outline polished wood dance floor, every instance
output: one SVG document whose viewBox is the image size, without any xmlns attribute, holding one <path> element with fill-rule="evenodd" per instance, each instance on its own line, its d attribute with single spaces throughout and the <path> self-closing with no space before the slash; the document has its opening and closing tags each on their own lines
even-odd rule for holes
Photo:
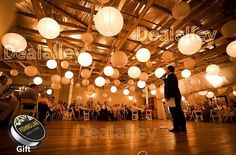
<svg viewBox="0 0 236 155">
<path fill-rule="evenodd" d="M 86 122 L 80 121 L 58 121 L 48 122 L 46 129 L 47 134 L 45 139 L 38 149 L 33 149 L 31 153 L 27 154 L 50 155 L 65 155 L 63 154 L 71 155 L 75 154 L 82 155 L 113 155 L 160 155 L 168 154 L 183 155 L 189 154 L 220 155 L 232 155 L 236 154 L 236 124 L 217 124 L 209 123 L 187 122 L 188 134 L 178 133 L 179 134 L 170 133 L 165 127 L 169 127 L 171 122 L 155 120 L 152 121 L 112 121 L 108 122 L 90 121 Z M 0 128 L 0 155 L 7 154 L 18 154 L 16 151 L 16 144 L 11 140 L 7 134 L 6 128 Z M 159 127 L 161 126 L 165 129 Z"/>
</svg>

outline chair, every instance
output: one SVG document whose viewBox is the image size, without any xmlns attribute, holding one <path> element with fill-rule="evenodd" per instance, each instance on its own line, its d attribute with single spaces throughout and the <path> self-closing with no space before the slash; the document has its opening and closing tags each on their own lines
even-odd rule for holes
<svg viewBox="0 0 236 155">
<path fill-rule="evenodd" d="M 138 120 L 138 111 L 133 111 L 132 114 L 132 120 Z"/>
<path fill-rule="evenodd" d="M 228 111 L 224 113 L 223 116 L 223 122 L 227 123 L 228 118 L 232 124 L 233 122 L 234 112 L 232 111 L 230 112 Z"/>
<path fill-rule="evenodd" d="M 152 110 L 146 110 L 146 119 L 148 120 L 152 120 Z"/>
<path fill-rule="evenodd" d="M 22 97 L 20 104 L 20 109 L 19 114 L 30 114 L 28 115 L 32 114 L 32 116 L 38 118 L 38 102 L 33 101 L 35 100 L 29 99 L 23 99 Z M 29 106 L 28 107 L 28 108 L 25 107 Z"/>
<path fill-rule="evenodd" d="M 84 119 L 85 121 L 90 120 L 89 114 L 89 110 L 84 110 Z"/>
<path fill-rule="evenodd" d="M 218 118 L 219 120 L 219 114 L 218 116 L 217 111 L 211 109 L 210 112 L 210 120 L 212 120 L 215 124 L 215 118 Z"/>
<path fill-rule="evenodd" d="M 202 122 L 203 120 L 203 116 L 202 111 L 198 110 L 194 110 L 191 115 L 190 120 L 195 119 L 193 120 L 198 121 L 200 119 Z"/>
</svg>

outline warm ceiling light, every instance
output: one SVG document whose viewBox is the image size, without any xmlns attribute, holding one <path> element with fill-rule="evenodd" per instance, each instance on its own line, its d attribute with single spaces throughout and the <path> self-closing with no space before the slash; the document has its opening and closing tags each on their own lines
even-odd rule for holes
<svg viewBox="0 0 236 155">
<path fill-rule="evenodd" d="M 117 87 L 116 86 L 112 86 L 110 89 L 110 90 L 112 93 L 116 93 L 117 91 Z"/>
<path fill-rule="evenodd" d="M 236 96 L 236 91 L 233 91 L 233 95 Z"/>
<path fill-rule="evenodd" d="M 52 83 L 51 86 L 51 88 L 56 90 L 61 88 L 61 84 L 59 83 Z"/>
<path fill-rule="evenodd" d="M 156 89 L 152 89 L 154 90 L 150 90 L 152 91 L 150 92 L 152 95 L 156 95 Z"/>
<path fill-rule="evenodd" d="M 41 77 L 36 77 L 33 79 L 33 83 L 37 85 L 43 84 L 42 83 L 43 81 Z"/>
<path fill-rule="evenodd" d="M 49 39 L 54 39 L 58 37 L 60 33 L 60 25 L 55 20 L 51 18 L 46 17 L 41 19 L 40 19 L 38 23 L 38 30 L 39 32 L 44 38 Z"/>
<path fill-rule="evenodd" d="M 180 20 L 181 20 L 187 17 L 190 13 L 190 7 L 188 3 L 183 1 L 180 2 L 175 5 L 174 6 L 172 10 L 172 14 L 175 19 Z"/>
<path fill-rule="evenodd" d="M 106 66 L 104 69 L 104 74 L 107 76 L 111 76 L 114 72 L 114 70 L 112 66 Z"/>
<path fill-rule="evenodd" d="M 8 50 L 14 52 L 20 52 L 25 50 L 27 46 L 27 43 L 24 37 L 16 33 L 9 33 L 5 34 L 2 38 L 2 45 Z"/>
<path fill-rule="evenodd" d="M 57 63 L 56 60 L 51 59 L 46 62 L 46 66 L 50 69 L 55 69 L 57 67 Z"/>
<path fill-rule="evenodd" d="M 15 76 L 17 76 L 19 74 L 18 70 L 14 69 L 13 68 L 10 72 L 10 75 Z"/>
<path fill-rule="evenodd" d="M 146 86 L 146 82 L 144 81 L 139 80 L 137 83 L 137 86 L 142 89 Z"/>
<path fill-rule="evenodd" d="M 69 66 L 69 62 L 67 60 L 63 60 L 61 63 L 61 67 L 65 69 L 67 69 Z"/>
<path fill-rule="evenodd" d="M 157 68 L 155 71 L 155 76 L 158 78 L 160 78 L 166 73 L 164 69 L 162 68 Z"/>
<path fill-rule="evenodd" d="M 68 80 L 69 79 L 73 78 L 74 74 L 72 73 L 74 72 L 68 71 L 66 73 L 65 71 L 65 76 Z"/>
<path fill-rule="evenodd" d="M 185 101 L 186 99 L 183 95 L 181 98 L 181 101 Z"/>
<path fill-rule="evenodd" d="M 37 75 L 38 71 L 36 67 L 34 66 L 28 66 L 26 67 L 25 67 L 24 71 L 27 76 L 33 76 Z"/>
<path fill-rule="evenodd" d="M 128 69 L 128 73 L 129 77 L 134 78 L 138 78 L 140 76 L 141 72 L 142 71 L 138 68 L 140 67 L 133 66 Z"/>
<path fill-rule="evenodd" d="M 46 93 L 49 95 L 52 95 L 52 89 L 47 89 Z"/>
<path fill-rule="evenodd" d="M 156 88 L 156 86 L 152 83 L 148 86 L 149 90 L 157 89 Z"/>
<path fill-rule="evenodd" d="M 103 7 L 103 8 L 99 10 L 95 16 L 94 20 L 95 22 L 95 26 L 99 33 L 105 36 L 114 36 L 118 34 L 122 29 L 124 23 L 122 14 L 121 14 L 119 10 L 113 7 Z"/>
<path fill-rule="evenodd" d="M 209 92 L 207 91 L 202 91 L 198 92 L 199 95 L 204 96 Z"/>
<path fill-rule="evenodd" d="M 87 33 L 82 34 L 81 39 L 85 45 L 90 45 L 93 41 L 94 39 L 92 34 L 87 32 Z"/>
<path fill-rule="evenodd" d="M 128 61 L 128 56 L 124 53 L 126 52 L 121 51 L 117 51 L 113 53 L 111 57 L 111 62 L 113 66 L 118 68 L 125 67 L 125 65 L 126 65 Z"/>
<path fill-rule="evenodd" d="M 51 81 L 53 83 L 60 83 L 61 82 L 61 78 L 58 74 L 54 74 L 53 76 L 52 74 Z"/>
<path fill-rule="evenodd" d="M 83 69 L 81 72 L 81 77 L 85 79 L 88 79 L 91 75 L 91 71 L 87 69 Z"/>
<path fill-rule="evenodd" d="M 105 79 L 102 77 L 97 77 L 95 80 L 95 82 L 96 86 L 101 87 L 105 85 Z"/>
<path fill-rule="evenodd" d="M 202 40 L 198 35 L 194 34 L 187 34 L 180 38 L 180 39 L 178 43 L 178 48 L 181 53 L 185 55 L 191 55 L 196 53 L 201 49 L 202 45 Z"/>
<path fill-rule="evenodd" d="M 151 55 L 149 50 L 146 48 L 141 48 L 137 51 L 136 56 L 136 57 L 139 62 L 147 62 L 150 58 Z"/>
<path fill-rule="evenodd" d="M 78 61 L 81 66 L 86 67 L 90 65 L 91 65 L 91 64 L 93 60 L 92 56 L 88 53 L 86 52 L 82 52 L 84 53 L 80 53 L 78 57 Z"/>
<path fill-rule="evenodd" d="M 61 80 L 62 84 L 65 84 L 66 85 L 70 83 L 70 79 L 67 79 L 64 75 L 64 78 L 63 76 Z"/>
<path fill-rule="evenodd" d="M 209 98 L 213 98 L 214 97 L 214 93 L 210 91 L 211 92 L 209 92 L 205 95 Z"/>
<path fill-rule="evenodd" d="M 128 89 L 124 89 L 123 92 L 124 95 L 129 95 L 129 90 Z"/>
<path fill-rule="evenodd" d="M 236 28 L 236 20 L 232 20 L 227 22 L 221 27 L 221 34 L 226 38 L 230 38 L 235 36 L 236 31 L 235 26 Z"/>
<path fill-rule="evenodd" d="M 214 64 L 207 66 L 206 70 L 207 74 L 211 75 L 215 75 L 219 74 L 220 70 L 220 67 L 217 65 Z"/>
<path fill-rule="evenodd" d="M 236 58 L 236 40 L 232 42 L 227 46 L 226 50 L 227 54 L 231 57 Z"/>
<path fill-rule="evenodd" d="M 187 69 L 183 70 L 181 73 L 182 77 L 187 78 L 189 78 L 191 75 L 191 71 Z"/>
</svg>

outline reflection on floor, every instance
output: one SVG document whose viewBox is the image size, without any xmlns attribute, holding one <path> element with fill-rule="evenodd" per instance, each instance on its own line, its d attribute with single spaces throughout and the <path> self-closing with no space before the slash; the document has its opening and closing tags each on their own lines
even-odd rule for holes
<svg viewBox="0 0 236 155">
<path fill-rule="evenodd" d="M 232 124 L 217 124 L 209 123 L 187 122 L 188 134 L 180 133 L 176 134 L 170 133 L 166 127 L 170 126 L 172 122 L 165 121 L 153 120 L 151 121 L 112 121 L 108 122 L 90 121 L 85 122 L 71 121 L 58 121 L 48 122 L 46 129 L 47 134 L 45 139 L 39 148 L 33 149 L 30 153 L 41 155 L 47 154 L 48 155 L 61 155 L 65 154 L 70 155 L 74 154 L 91 155 L 149 155 L 153 155 L 174 154 L 178 155 L 187 154 L 201 154 L 208 155 L 215 154 L 223 155 L 236 154 L 236 125 Z M 0 128 L 0 154 L 16 154 L 16 145 L 8 136 L 6 128 Z M 161 126 L 165 129 L 159 127 Z"/>
</svg>

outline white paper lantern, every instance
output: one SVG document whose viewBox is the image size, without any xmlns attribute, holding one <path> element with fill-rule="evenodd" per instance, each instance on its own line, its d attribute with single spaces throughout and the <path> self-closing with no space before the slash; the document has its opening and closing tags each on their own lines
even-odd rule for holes
<svg viewBox="0 0 236 155">
<path fill-rule="evenodd" d="M 46 93 L 49 95 L 52 95 L 52 89 L 47 89 Z"/>
<path fill-rule="evenodd" d="M 175 5 L 174 6 L 172 10 L 172 14 L 174 18 L 178 20 L 182 20 L 187 17 L 190 13 L 190 7 L 188 3 L 183 1 L 180 2 Z"/>
<path fill-rule="evenodd" d="M 114 80 L 114 82 L 115 86 L 119 86 L 120 85 L 120 81 L 118 80 Z"/>
<path fill-rule="evenodd" d="M 60 83 L 61 82 L 61 78 L 58 74 L 54 74 L 53 76 L 52 74 L 51 81 L 53 83 Z"/>
<path fill-rule="evenodd" d="M 86 69 L 83 69 L 81 72 L 81 77 L 87 79 L 91 76 L 91 74 L 90 70 Z"/>
<path fill-rule="evenodd" d="M 121 51 L 117 51 L 113 53 L 111 57 L 111 62 L 114 67 L 120 68 L 125 67 L 126 63 L 127 65 L 128 59 L 128 58 L 126 54 L 124 53 L 126 52 Z"/>
<path fill-rule="evenodd" d="M 226 50 L 227 54 L 231 57 L 236 58 L 236 40 L 232 42 L 227 46 Z"/>
<path fill-rule="evenodd" d="M 133 84 L 134 86 L 134 81 L 132 80 L 128 80 L 128 85 L 132 86 Z"/>
<path fill-rule="evenodd" d="M 157 89 L 156 88 L 156 86 L 152 83 L 148 86 L 149 90 Z"/>
<path fill-rule="evenodd" d="M 130 86 L 129 89 L 132 93 L 133 92 L 135 91 L 135 86 Z"/>
<path fill-rule="evenodd" d="M 108 86 L 109 85 L 111 81 L 108 79 L 106 79 L 105 82 Z"/>
<path fill-rule="evenodd" d="M 95 82 L 96 86 L 101 87 L 105 85 L 105 79 L 104 78 L 100 76 L 101 77 L 97 77 L 95 80 Z"/>
<path fill-rule="evenodd" d="M 51 88 L 57 90 L 61 88 L 61 84 L 59 83 L 52 83 L 51 86 Z"/>
<path fill-rule="evenodd" d="M 233 95 L 236 96 L 236 91 L 233 91 Z"/>
<path fill-rule="evenodd" d="M 80 83 L 76 83 L 75 87 L 78 88 L 80 88 L 81 84 L 80 86 Z"/>
<path fill-rule="evenodd" d="M 154 89 L 149 92 L 153 95 L 156 95 L 157 91 L 156 93 L 156 89 Z"/>
<path fill-rule="evenodd" d="M 85 45 L 90 45 L 93 41 L 94 39 L 92 34 L 87 32 L 87 33 L 82 34 L 81 39 Z"/>
<path fill-rule="evenodd" d="M 186 99 L 183 95 L 181 98 L 181 101 L 185 101 Z"/>
<path fill-rule="evenodd" d="M 147 62 L 150 58 L 151 55 L 149 50 L 146 48 L 141 48 L 137 51 L 136 56 L 136 57 L 139 62 Z"/>
<path fill-rule="evenodd" d="M 144 81 L 139 80 L 137 83 L 137 86 L 142 89 L 146 86 L 146 82 Z"/>
<path fill-rule="evenodd" d="M 72 73 L 74 72 L 68 71 L 65 72 L 65 76 L 68 80 L 69 79 L 73 78 L 74 74 Z"/>
<path fill-rule="evenodd" d="M 107 99 L 108 95 L 107 93 L 103 93 L 102 95 L 105 99 L 106 97 Z"/>
<path fill-rule="evenodd" d="M 134 78 L 134 79 L 139 77 L 141 73 L 141 70 L 138 68 L 140 67 L 132 66 L 128 69 L 128 73 L 129 77 Z"/>
<path fill-rule="evenodd" d="M 10 71 L 10 74 L 13 76 L 17 76 L 19 74 L 18 71 L 19 70 L 13 69 Z"/>
<path fill-rule="evenodd" d="M 213 98 L 214 97 L 214 93 L 210 91 L 208 92 L 207 92 L 206 96 L 209 98 Z"/>
<path fill-rule="evenodd" d="M 112 93 L 116 93 L 117 91 L 117 87 L 116 86 L 112 86 L 110 89 L 110 90 Z"/>
<path fill-rule="evenodd" d="M 82 85 L 85 86 L 89 85 L 89 80 L 87 79 L 83 79 L 82 81 Z"/>
<path fill-rule="evenodd" d="M 36 67 L 34 66 L 27 66 L 24 70 L 25 74 L 28 76 L 33 76 L 37 75 L 38 71 Z"/>
<path fill-rule="evenodd" d="M 96 29 L 97 29 L 99 33 L 105 36 L 114 36 L 118 34 L 122 29 L 124 23 L 122 14 L 120 12 L 118 9 L 111 7 L 103 7 L 103 8 L 99 10 L 95 16 L 94 20 Z"/>
<path fill-rule="evenodd" d="M 148 74 L 144 72 L 142 72 L 139 77 L 139 79 L 143 81 L 147 81 L 148 79 Z"/>
<path fill-rule="evenodd" d="M 211 75 L 215 75 L 219 74 L 220 70 L 220 67 L 217 65 L 214 64 L 207 66 L 206 71 L 207 74 Z"/>
<path fill-rule="evenodd" d="M 70 83 L 70 80 L 68 79 L 64 76 L 64 78 L 63 76 L 61 80 L 62 84 L 66 85 Z"/>
<path fill-rule="evenodd" d="M 129 95 L 129 90 L 128 89 L 124 89 L 123 92 L 124 95 Z"/>
<path fill-rule="evenodd" d="M 114 70 L 112 66 L 106 66 L 104 69 L 104 74 L 107 76 L 111 76 L 114 72 Z"/>
<path fill-rule="evenodd" d="M 43 84 L 42 83 L 43 81 L 41 77 L 36 77 L 33 79 L 33 83 L 37 85 Z"/>
<path fill-rule="evenodd" d="M 50 69 L 55 69 L 57 67 L 57 63 L 56 60 L 51 59 L 46 62 L 46 66 Z"/>
<path fill-rule="evenodd" d="M 167 51 L 166 51 L 162 54 L 161 58 L 162 58 L 164 62 L 167 62 L 173 59 L 174 57 L 174 56 L 173 52 Z"/>
<path fill-rule="evenodd" d="M 189 78 L 191 75 L 191 71 L 187 69 L 183 70 L 181 73 L 182 77 L 187 78 Z"/>
<path fill-rule="evenodd" d="M 64 59 L 61 63 L 61 67 L 65 69 L 67 69 L 69 66 L 69 62 L 65 60 Z"/>
<path fill-rule="evenodd" d="M 155 75 L 157 78 L 161 78 L 166 72 L 163 68 L 157 68 L 155 71 Z"/>
<path fill-rule="evenodd" d="M 90 65 L 91 65 L 91 64 L 93 60 L 92 56 L 88 53 L 86 52 L 82 52 L 84 53 L 80 53 L 78 57 L 78 61 L 80 65 L 86 67 Z"/>
<path fill-rule="evenodd" d="M 146 64 L 147 67 L 150 68 L 152 67 L 152 62 L 151 61 L 147 61 Z"/>
<path fill-rule="evenodd" d="M 55 20 L 51 18 L 46 17 L 41 19 L 40 19 L 38 23 L 38 30 L 39 32 L 44 38 L 49 39 L 54 39 L 58 37 L 60 33 L 60 25 Z"/>
<path fill-rule="evenodd" d="M 120 78 L 119 77 L 119 70 L 115 69 L 114 68 L 114 72 L 111 77 L 114 79 Z"/>
<path fill-rule="evenodd" d="M 20 52 L 25 50 L 27 46 L 27 43 L 24 37 L 16 33 L 9 33 L 5 34 L 2 38 L 2 45 L 8 50 L 14 52 Z"/>
<path fill-rule="evenodd" d="M 181 53 L 185 55 L 192 55 L 196 53 L 201 49 L 202 45 L 202 39 L 196 34 L 187 34 L 180 38 L 180 40 L 178 42 L 178 48 Z"/>
<path fill-rule="evenodd" d="M 195 60 L 191 58 L 186 58 L 188 59 L 185 59 L 183 63 L 184 63 L 184 67 L 188 69 L 192 69 L 195 65 Z"/>
<path fill-rule="evenodd" d="M 221 28 L 221 32 L 224 37 L 231 37 L 235 36 L 236 31 L 235 26 L 236 28 L 236 20 L 233 20 L 229 21 L 222 26 Z"/>
</svg>

